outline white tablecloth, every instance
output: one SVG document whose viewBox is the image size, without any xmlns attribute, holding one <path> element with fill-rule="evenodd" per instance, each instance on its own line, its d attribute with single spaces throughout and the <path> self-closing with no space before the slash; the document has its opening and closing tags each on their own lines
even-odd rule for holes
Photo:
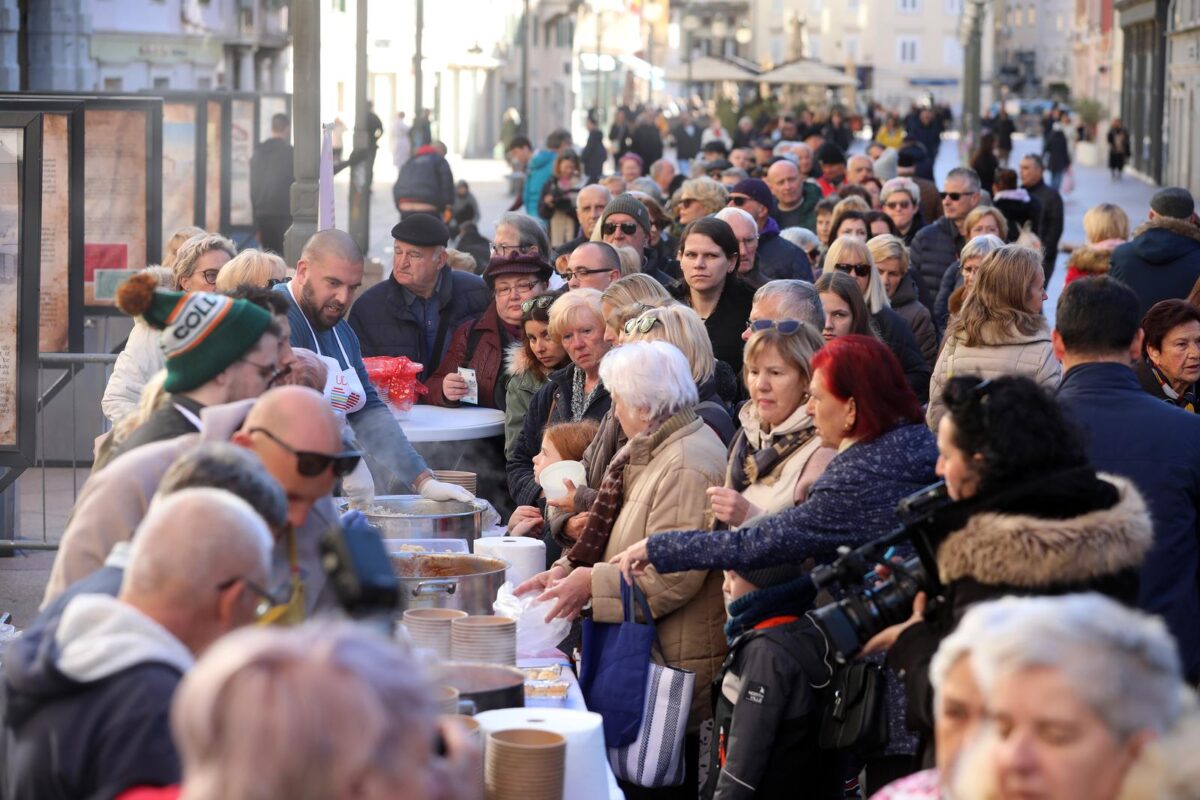
<svg viewBox="0 0 1200 800">
<path fill-rule="evenodd" d="M 428 405 L 417 405 L 405 413 L 391 409 L 410 442 L 433 442 L 456 441 L 487 438 L 503 434 L 504 412 L 496 409 L 466 407 L 450 408 Z"/>
</svg>

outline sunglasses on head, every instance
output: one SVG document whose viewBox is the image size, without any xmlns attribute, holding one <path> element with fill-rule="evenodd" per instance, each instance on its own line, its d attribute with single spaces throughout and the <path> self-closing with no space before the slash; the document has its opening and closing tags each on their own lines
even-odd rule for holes
<svg viewBox="0 0 1200 800">
<path fill-rule="evenodd" d="M 363 454 L 357 451 L 347 451 L 336 455 L 307 451 L 296 450 L 278 437 L 264 428 L 251 428 L 249 434 L 260 433 L 296 457 L 297 472 L 303 477 L 318 477 L 331 467 L 335 477 L 343 477 L 355 470 Z"/>
<path fill-rule="evenodd" d="M 637 223 L 627 221 L 619 223 L 606 222 L 602 227 L 602 231 L 603 235 L 608 236 L 612 235 L 619 228 L 624 235 L 629 236 L 634 235 L 640 227 Z"/>
<path fill-rule="evenodd" d="M 550 307 L 557 298 L 557 296 L 540 296 L 524 301 L 521 305 L 521 310 L 523 314 L 528 314 L 534 309 L 544 310 Z"/>
<path fill-rule="evenodd" d="M 779 320 L 760 319 L 747 322 L 747 330 L 754 332 L 759 332 L 773 329 L 777 330 L 784 335 L 790 335 L 795 333 L 801 329 L 803 322 L 789 319 Z"/>
<path fill-rule="evenodd" d="M 942 199 L 949 199 L 953 201 L 958 201 L 964 197 L 971 196 L 978 192 L 948 192 L 944 191 L 939 193 Z"/>
<path fill-rule="evenodd" d="M 834 265 L 834 270 L 848 274 L 852 273 L 859 277 L 868 277 L 872 268 L 867 264 L 853 264 L 839 263 Z"/>
<path fill-rule="evenodd" d="M 624 328 L 625 334 L 630 335 L 636 331 L 642 334 L 648 333 L 656 323 L 661 323 L 661 320 L 655 316 L 641 316 L 626 321 Z"/>
</svg>

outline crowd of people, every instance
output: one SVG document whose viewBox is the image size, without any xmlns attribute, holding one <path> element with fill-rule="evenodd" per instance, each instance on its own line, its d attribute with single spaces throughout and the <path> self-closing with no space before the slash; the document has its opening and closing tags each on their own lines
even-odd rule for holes
<svg viewBox="0 0 1200 800">
<path fill-rule="evenodd" d="M 735 130 L 684 114 L 665 127 L 655 112 L 622 110 L 606 137 L 593 119 L 581 152 L 566 131 L 553 131 L 539 148 L 514 130 L 505 151 L 525 181 L 479 258 L 470 253 L 480 209 L 432 139 L 406 153 L 394 194 L 398 212 L 390 275 L 362 291 L 364 254 L 336 228 L 312 235 L 295 265 L 195 228 L 176 233 L 162 261 L 122 285 L 116 303 L 137 320 L 103 397 L 111 425 L 61 541 L 40 615 L 4 653 L 0 676 L 0 798 L 400 798 L 477 799 L 478 747 L 454 721 L 437 717 L 418 655 L 359 626 L 311 619 L 339 611 L 317 544 L 329 528 L 362 524 L 353 514 L 340 518 L 333 497 L 415 492 L 431 500 L 472 500 L 465 489 L 439 481 L 372 386 L 363 358 L 404 356 L 419 365 L 425 403 L 503 411 L 504 437 L 456 447 L 512 534 L 546 542 L 546 569 L 515 589 L 548 603 L 548 618 L 621 623 L 628 585 L 644 594 L 659 639 L 652 658 L 696 674 L 683 743 L 682 786 L 621 785 L 628 798 L 782 797 L 1179 799 L 1200 797 L 1200 714 L 1192 688 L 1200 678 L 1200 219 L 1186 189 L 1160 189 L 1138 228 L 1118 206 L 1100 202 L 1085 216 L 1086 243 L 1073 247 L 1053 329 L 1043 312 L 1063 230 L 1063 201 L 1036 155 L 982 172 L 965 165 L 932 182 L 944 115 L 929 109 L 879 117 L 862 153 L 840 112 L 741 119 Z M 842 653 L 816 613 L 899 585 L 918 544 L 915 525 L 855 583 L 827 584 L 829 565 L 897 530 L 902 505 L 940 482 L 939 501 L 920 522 L 931 563 L 898 610 Z M 555 461 L 580 461 L 587 481 L 550 500 L 540 479 Z M 870 674 L 853 698 L 831 689 Z"/>
</svg>

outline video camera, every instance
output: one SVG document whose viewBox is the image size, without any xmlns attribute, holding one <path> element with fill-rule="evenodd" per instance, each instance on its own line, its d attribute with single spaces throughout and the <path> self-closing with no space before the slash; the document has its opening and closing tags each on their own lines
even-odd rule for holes
<svg viewBox="0 0 1200 800">
<path fill-rule="evenodd" d="M 913 600 L 923 590 L 932 602 L 940 592 L 936 558 L 936 545 L 930 540 L 928 524 L 935 513 L 951 502 L 943 480 L 900 500 L 896 512 L 901 521 L 900 526 L 887 535 L 852 550 L 846 547 L 839 548 L 839 558 L 831 564 L 818 566 L 809 574 L 817 589 L 840 586 L 847 592 L 843 599 L 813 610 L 809 616 L 825 634 L 836 660 L 843 664 L 857 654 L 870 639 L 885 628 L 905 621 L 911 616 Z M 886 552 L 901 543 L 911 544 L 916 556 L 897 562 L 887 560 Z M 876 566 L 885 566 L 891 573 L 890 577 L 872 586 L 862 586 Z"/>
</svg>

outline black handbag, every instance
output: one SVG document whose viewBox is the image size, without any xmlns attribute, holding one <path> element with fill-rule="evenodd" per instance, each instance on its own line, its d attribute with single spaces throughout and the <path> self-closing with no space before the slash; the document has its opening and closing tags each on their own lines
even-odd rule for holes
<svg viewBox="0 0 1200 800">
<path fill-rule="evenodd" d="M 882 750 L 888 742 L 888 736 L 883 666 L 870 662 L 857 660 L 842 666 L 835 671 L 830 681 L 819 737 L 819 748 L 829 750 L 846 750 L 865 756 Z"/>
</svg>

